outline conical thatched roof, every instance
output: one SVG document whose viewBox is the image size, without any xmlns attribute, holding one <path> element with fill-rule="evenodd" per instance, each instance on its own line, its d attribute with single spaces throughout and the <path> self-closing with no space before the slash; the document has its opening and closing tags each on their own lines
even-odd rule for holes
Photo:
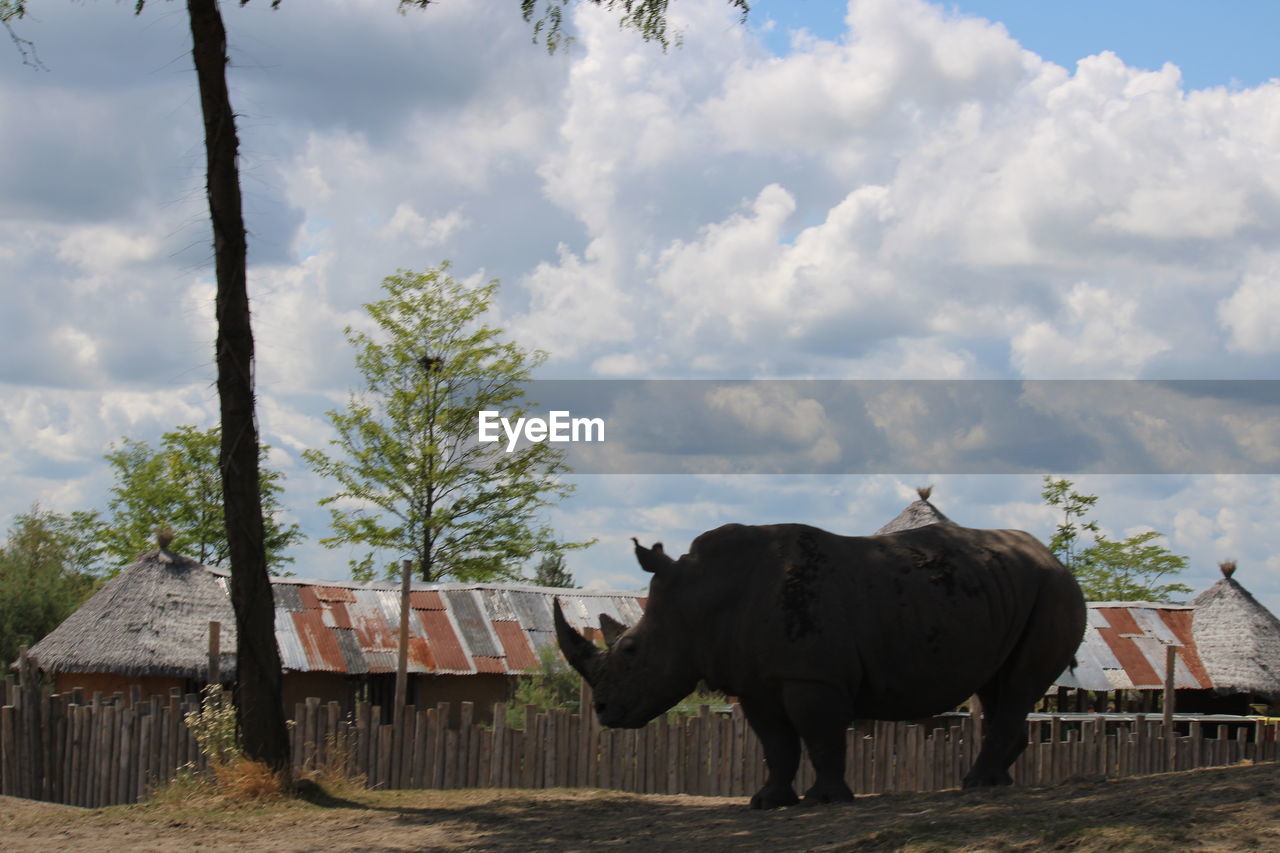
<svg viewBox="0 0 1280 853">
<path fill-rule="evenodd" d="M 36 666 L 48 672 L 107 672 L 133 676 L 161 676 L 206 679 L 209 621 L 221 621 L 221 671 L 224 677 L 234 676 L 235 623 L 232 609 L 222 581 L 197 561 L 162 550 L 153 550 L 125 568 L 61 624 L 28 652 Z"/>
<path fill-rule="evenodd" d="M 931 494 L 932 486 L 917 488 L 919 499 L 908 506 L 896 517 L 876 531 L 874 535 L 880 535 L 899 532 L 905 530 L 917 528 L 937 523 L 954 523 L 928 500 Z"/>
<path fill-rule="evenodd" d="M 1223 563 L 1223 578 L 1194 599 L 1193 635 L 1201 658 L 1216 690 L 1221 693 L 1249 693 L 1274 701 L 1280 698 L 1280 620 L 1261 604 L 1231 576 L 1235 568 L 1234 563 Z"/>
</svg>

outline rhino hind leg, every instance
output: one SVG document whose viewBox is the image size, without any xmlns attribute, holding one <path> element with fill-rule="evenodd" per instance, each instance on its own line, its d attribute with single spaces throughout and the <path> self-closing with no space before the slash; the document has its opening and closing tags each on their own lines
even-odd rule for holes
<svg viewBox="0 0 1280 853">
<path fill-rule="evenodd" d="M 1019 642 L 1005 663 L 991 680 L 977 692 L 983 704 L 984 737 L 980 753 L 972 769 L 962 782 L 965 788 L 1013 784 L 1009 769 L 1027 747 L 1027 717 L 1055 679 L 1070 663 L 1083 633 L 1085 616 L 1083 600 L 1070 577 L 1058 582 L 1070 584 L 1080 602 L 1078 607 L 1057 606 L 1064 590 L 1043 590 Z"/>
<path fill-rule="evenodd" d="M 801 753 L 799 735 L 780 706 L 772 702 L 763 702 L 742 697 L 740 701 L 748 723 L 759 738 L 764 753 L 768 774 L 765 784 L 750 800 L 751 809 L 773 809 L 797 804 L 799 800 L 793 789 L 793 781 L 799 765 Z"/>
<path fill-rule="evenodd" d="M 982 703 L 984 729 L 981 750 L 973 766 L 962 782 L 964 789 L 1012 785 L 1014 780 L 1008 770 L 1025 749 L 1027 742 L 1026 715 L 1034 705 L 1034 700 L 1014 704 L 1012 699 L 991 688 L 986 688 L 978 693 Z"/>
<path fill-rule="evenodd" d="M 846 730 L 853 715 L 848 696 L 844 691 L 829 685 L 808 681 L 792 681 L 783 687 L 783 699 L 788 717 L 797 729 L 807 748 L 810 760 L 815 772 L 815 782 L 804 795 L 804 802 L 808 804 L 851 802 L 855 796 L 845 780 L 846 762 Z"/>
</svg>

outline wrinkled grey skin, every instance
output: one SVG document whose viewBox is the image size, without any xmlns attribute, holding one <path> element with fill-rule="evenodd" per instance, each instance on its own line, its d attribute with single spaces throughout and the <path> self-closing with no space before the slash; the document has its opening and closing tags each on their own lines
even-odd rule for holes
<svg viewBox="0 0 1280 853">
<path fill-rule="evenodd" d="M 853 796 L 845 781 L 845 730 L 853 719 L 910 720 L 951 710 L 975 693 L 982 699 L 985 723 L 983 745 L 964 787 L 1011 784 L 1008 769 L 1026 746 L 1026 715 L 1072 660 L 1085 628 L 1085 602 L 1073 575 L 1038 541 L 1023 531 L 973 529 L 942 523 L 889 535 L 849 538 L 799 524 L 760 526 L 727 525 L 700 535 L 679 560 L 635 543 L 638 561 L 653 574 L 645 616 L 629 630 L 603 615 L 600 620 L 609 649 L 599 649 L 569 626 L 555 603 L 557 637 L 568 662 L 592 685 L 599 722 L 610 727 L 640 727 L 690 693 L 700 681 L 739 699 L 747 719 L 761 741 L 769 769 L 766 785 L 751 799 L 752 808 L 771 808 L 799 802 L 792 786 L 804 740 L 817 776 L 805 802 L 848 801 Z"/>
</svg>

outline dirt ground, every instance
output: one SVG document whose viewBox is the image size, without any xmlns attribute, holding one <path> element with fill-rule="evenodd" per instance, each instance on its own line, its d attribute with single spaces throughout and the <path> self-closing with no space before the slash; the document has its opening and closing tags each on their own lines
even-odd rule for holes
<svg viewBox="0 0 1280 853">
<path fill-rule="evenodd" d="M 104 850 L 387 851 L 721 851 L 1023 851 L 1280 851 L 1280 765 L 1257 765 L 1110 782 L 1082 780 L 1053 788 L 862 797 L 852 805 L 751 812 L 745 800 L 671 796 L 644 796 L 595 791 L 547 791 L 367 792 L 352 788 L 313 791 L 308 798 L 257 806 L 231 805 L 206 796 L 183 802 L 89 810 L 0 797 L 0 851 Z"/>
</svg>

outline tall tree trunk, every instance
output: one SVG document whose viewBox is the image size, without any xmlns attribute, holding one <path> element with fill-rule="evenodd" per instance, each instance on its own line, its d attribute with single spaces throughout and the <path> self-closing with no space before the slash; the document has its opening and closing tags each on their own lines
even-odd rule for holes
<svg viewBox="0 0 1280 853">
<path fill-rule="evenodd" d="M 187 0 L 204 124 L 207 165 L 207 191 L 213 231 L 217 288 L 216 305 L 217 328 L 216 357 L 221 418 L 220 461 L 224 510 L 231 565 L 231 597 L 237 625 L 237 665 L 235 699 L 243 747 L 247 756 L 286 773 L 290 765 L 289 742 L 283 713 L 281 664 L 274 632 L 274 603 L 267 571 L 261 501 L 253 384 L 254 350 L 246 281 L 247 249 L 237 163 L 238 140 L 226 80 L 226 35 L 217 0 Z"/>
</svg>

